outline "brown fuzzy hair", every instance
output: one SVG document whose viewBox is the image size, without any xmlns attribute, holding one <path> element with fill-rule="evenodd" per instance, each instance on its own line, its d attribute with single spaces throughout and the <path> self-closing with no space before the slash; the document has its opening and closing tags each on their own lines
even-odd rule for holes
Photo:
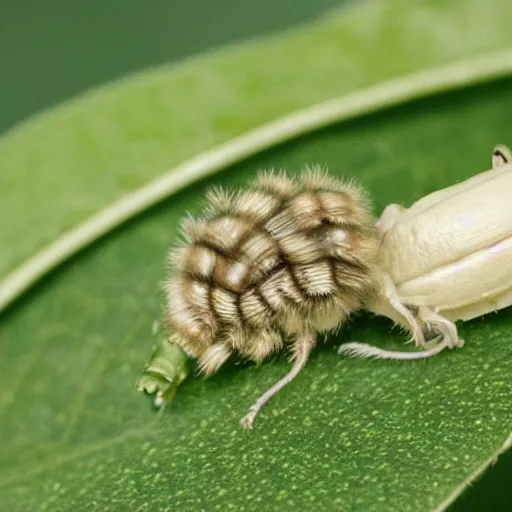
<svg viewBox="0 0 512 512">
<path fill-rule="evenodd" d="M 207 375 L 213 373 L 234 353 L 259 363 L 286 344 L 291 344 L 292 360 L 304 353 L 304 362 L 316 343 L 317 333 L 336 328 L 354 311 L 365 305 L 377 293 L 377 236 L 368 198 L 360 186 L 329 177 L 325 171 L 316 168 L 306 170 L 295 179 L 283 173 L 261 173 L 253 185 L 247 189 L 231 192 L 218 188 L 207 193 L 203 218 L 185 218 L 182 224 L 185 242 L 171 252 L 172 272 L 166 284 L 168 326 L 177 333 L 172 337 L 189 355 L 198 360 L 200 370 Z"/>
<path fill-rule="evenodd" d="M 292 341 L 298 333 L 306 331 L 323 331 L 336 327 L 352 312 L 364 305 L 376 290 L 375 275 L 377 249 L 374 218 L 370 215 L 368 198 L 359 186 L 331 178 L 324 172 L 316 169 L 304 171 L 295 181 L 284 174 L 262 173 L 251 188 L 231 193 L 221 189 L 209 190 L 204 218 L 185 218 L 181 226 L 187 242 L 171 252 L 172 273 L 166 285 L 168 304 L 168 325 L 181 335 L 181 345 L 191 356 L 198 359 L 200 368 L 207 374 L 214 373 L 233 351 L 258 362 L 282 347 L 284 338 Z"/>
</svg>

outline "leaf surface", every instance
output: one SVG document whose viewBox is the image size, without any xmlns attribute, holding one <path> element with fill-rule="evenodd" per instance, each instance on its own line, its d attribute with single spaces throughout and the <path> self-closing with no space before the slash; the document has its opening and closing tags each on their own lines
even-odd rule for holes
<svg viewBox="0 0 512 512">
<path fill-rule="evenodd" d="M 460 326 L 467 347 L 428 360 L 405 364 L 341 359 L 335 352 L 341 340 L 362 340 L 392 348 L 402 347 L 403 340 L 386 321 L 363 314 L 317 349 L 303 373 L 263 410 L 252 433 L 240 430 L 238 420 L 255 398 L 288 370 L 285 354 L 262 366 L 227 366 L 210 380 L 190 379 L 181 388 L 175 403 L 158 416 L 132 387 L 151 346 L 151 323 L 160 316 L 161 300 L 159 289 L 164 273 L 166 251 L 177 235 L 177 222 L 186 210 L 198 212 L 204 189 L 213 184 L 242 185 L 261 168 L 282 167 L 298 173 L 305 163 L 325 163 L 335 175 L 356 177 L 373 193 L 376 213 L 390 202 L 410 203 L 425 194 L 488 168 L 494 143 L 509 143 L 512 81 L 504 81 L 409 104 L 304 137 L 260 155 L 189 188 L 120 229 L 61 268 L 0 317 L 0 501 L 6 510 L 63 510 L 91 508 L 102 510 L 288 510 L 315 508 L 320 510 L 417 511 L 438 510 L 482 464 L 498 452 L 511 431 L 512 354 L 510 309 Z M 184 86 L 167 97 L 167 87 L 181 68 L 154 72 L 107 88 L 24 126 L 6 138 L 10 162 L 27 171 L 31 155 L 60 197 L 50 208 L 57 221 L 43 238 L 40 225 L 29 223 L 23 227 L 33 244 L 24 247 L 26 254 L 101 205 L 190 154 L 266 119 L 298 106 L 286 102 L 297 94 L 306 104 L 341 91 L 332 62 L 343 59 L 349 47 L 336 47 L 340 33 L 353 43 L 352 51 L 368 50 L 363 68 L 373 62 L 375 74 L 360 72 L 351 87 L 361 86 L 412 66 L 426 58 L 451 59 L 482 50 L 485 45 L 502 47 L 507 34 L 491 23 L 502 23 L 498 3 L 454 2 L 404 4 L 371 3 L 333 19 L 278 39 L 299 62 L 325 61 L 325 74 L 306 77 L 262 42 L 217 54 L 211 60 L 240 78 L 231 87 L 207 85 L 208 67 L 185 63 L 217 114 L 205 109 L 181 118 L 171 116 L 170 98 L 185 112 L 191 88 Z M 236 92 L 261 80 L 275 84 L 250 104 L 236 102 Z M 13 205 L 32 197 L 14 186 L 2 192 Z M 282 67 L 297 80 L 297 87 L 283 87 L 273 75 Z M 407 46 L 423 28 L 432 45 Z M 82 162 L 74 177 L 93 180 L 84 186 L 69 177 L 70 163 Z M 380 44 L 370 37 L 387 18 L 390 32 L 382 30 Z M 20 248 L 3 225 L 2 245 Z M 470 37 L 470 28 L 490 37 L 485 43 Z M 457 28 L 468 31 L 464 44 L 453 36 Z M 191 142 L 186 148 L 175 141 L 186 132 Z M 384 64 L 383 54 L 396 56 L 397 64 Z M 69 210 L 73 197 L 85 207 Z M 246 54 L 246 68 L 239 70 L 241 56 Z M 60 132 L 61 145 L 48 134 Z M 329 24 L 341 31 L 326 34 Z M 253 65 L 245 52 L 254 52 Z M 352 18 L 360 14 L 359 26 Z"/>
<path fill-rule="evenodd" d="M 0 139 L 0 218 L 10 220 L 0 223 L 0 240 L 9 250 L 0 251 L 0 282 L 23 261 L 89 216 L 186 159 L 275 118 L 318 102 L 421 69 L 510 47 L 509 21 L 512 17 L 512 4 L 504 0 L 451 0 L 447 2 L 424 0 L 419 2 L 375 0 L 337 11 L 307 26 L 276 36 L 234 46 L 166 67 L 155 69 L 91 91 L 73 101 L 43 113 L 14 129 Z"/>
</svg>

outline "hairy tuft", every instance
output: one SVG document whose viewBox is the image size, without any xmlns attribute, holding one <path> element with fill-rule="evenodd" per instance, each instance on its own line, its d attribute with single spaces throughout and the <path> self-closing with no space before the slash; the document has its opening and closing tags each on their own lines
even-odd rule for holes
<svg viewBox="0 0 512 512">
<path fill-rule="evenodd" d="M 208 375 L 215 372 L 233 353 L 259 363 L 288 344 L 296 355 L 295 343 L 307 333 L 335 330 L 354 312 L 375 296 L 377 289 L 377 239 L 375 225 L 367 195 L 355 182 L 346 182 L 332 177 L 321 166 L 311 166 L 294 179 L 282 171 L 261 172 L 253 184 L 245 189 L 231 191 L 215 187 L 206 194 L 203 215 L 199 218 L 188 216 L 180 223 L 185 241 L 170 252 L 171 272 L 166 284 L 168 325 L 178 333 L 179 344 L 196 359 L 202 372 Z"/>
</svg>

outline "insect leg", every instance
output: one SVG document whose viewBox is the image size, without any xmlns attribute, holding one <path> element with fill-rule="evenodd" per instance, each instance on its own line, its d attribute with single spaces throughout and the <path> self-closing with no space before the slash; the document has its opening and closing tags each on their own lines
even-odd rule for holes
<svg viewBox="0 0 512 512">
<path fill-rule="evenodd" d="M 316 343 L 316 335 L 310 332 L 298 336 L 294 345 L 293 366 L 289 373 L 277 382 L 262 395 L 258 398 L 250 408 L 248 413 L 240 421 L 241 426 L 248 429 L 252 429 L 254 420 L 262 407 L 276 394 L 296 377 L 304 367 L 312 350 Z"/>
<path fill-rule="evenodd" d="M 396 289 L 389 275 L 385 274 L 383 277 L 383 290 L 384 296 L 388 304 L 405 320 L 404 327 L 408 328 L 412 335 L 414 341 L 417 346 L 425 346 L 425 340 L 422 328 L 421 327 L 417 320 L 411 312 L 403 303 L 401 299 L 396 293 Z"/>
<path fill-rule="evenodd" d="M 418 314 L 419 318 L 425 323 L 431 326 L 442 334 L 443 340 L 448 348 L 460 348 L 464 345 L 464 341 L 459 338 L 456 325 L 445 317 L 428 308 L 420 307 Z"/>
</svg>

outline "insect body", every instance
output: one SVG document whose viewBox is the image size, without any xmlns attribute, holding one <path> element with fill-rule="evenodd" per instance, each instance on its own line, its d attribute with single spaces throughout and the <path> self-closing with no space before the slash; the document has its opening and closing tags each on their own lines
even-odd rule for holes
<svg viewBox="0 0 512 512">
<path fill-rule="evenodd" d="M 421 352 L 389 352 L 363 344 L 353 343 L 342 345 L 341 352 L 370 357 L 402 359 L 414 359 L 434 355 L 444 348 L 462 346 L 454 321 L 467 320 L 512 305 L 512 161 L 508 148 L 500 146 L 494 149 L 491 170 L 478 174 L 463 182 L 438 191 L 424 197 L 407 209 L 397 205 L 391 205 L 386 208 L 378 222 L 378 229 L 381 240 L 378 262 L 382 272 L 381 290 L 376 300 L 366 307 L 376 313 L 389 317 L 410 331 L 417 346 L 425 346 L 424 332 L 430 330 L 443 336 L 438 346 Z"/>
<path fill-rule="evenodd" d="M 182 226 L 186 242 L 171 253 L 172 273 L 166 285 L 168 326 L 173 332 L 171 340 L 197 361 L 200 371 L 207 375 L 214 373 L 233 353 L 258 363 L 286 345 L 290 346 L 293 365 L 291 371 L 257 400 L 241 422 L 243 427 L 252 428 L 253 421 L 261 407 L 301 371 L 317 341 L 318 333 L 336 328 L 354 311 L 365 305 L 377 292 L 377 270 L 376 263 L 378 244 L 374 219 L 369 211 L 369 202 L 364 192 L 353 183 L 345 184 L 317 170 L 304 171 L 297 180 L 282 174 L 262 173 L 253 186 L 245 191 L 229 192 L 219 189 L 208 192 L 204 218 L 186 218 Z"/>
</svg>

